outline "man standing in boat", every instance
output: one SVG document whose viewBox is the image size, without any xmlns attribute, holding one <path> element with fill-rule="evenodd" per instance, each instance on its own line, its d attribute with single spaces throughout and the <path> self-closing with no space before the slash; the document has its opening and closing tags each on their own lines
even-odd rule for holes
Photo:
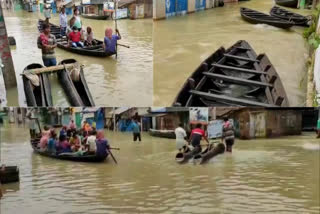
<svg viewBox="0 0 320 214">
<path fill-rule="evenodd" d="M 192 130 L 189 141 L 189 145 L 191 142 L 191 144 L 194 148 L 193 150 L 193 154 L 197 154 L 197 153 L 201 152 L 201 145 L 200 145 L 202 138 L 209 144 L 209 142 L 206 136 L 205 131 L 201 128 L 202 126 L 201 124 L 197 124 L 195 129 Z"/>
<path fill-rule="evenodd" d="M 38 48 L 42 49 L 42 56 L 43 62 L 46 67 L 55 66 L 56 66 L 57 62 L 56 63 L 55 49 L 57 46 L 56 39 L 54 35 L 50 33 L 50 27 L 49 25 L 45 23 L 43 26 L 43 31 L 38 38 Z"/>
<path fill-rule="evenodd" d="M 225 120 L 224 121 L 222 133 L 222 143 L 224 139 L 225 141 L 226 147 L 226 151 L 232 153 L 232 147 L 234 143 L 234 137 L 235 139 L 234 133 L 234 129 L 233 125 L 232 125 L 227 117 L 223 119 Z"/>
<path fill-rule="evenodd" d="M 186 131 L 183 129 L 182 124 L 183 123 L 179 123 L 178 127 L 175 129 L 176 143 L 176 148 L 180 151 L 183 147 L 185 144 L 186 136 L 187 138 Z"/>
</svg>

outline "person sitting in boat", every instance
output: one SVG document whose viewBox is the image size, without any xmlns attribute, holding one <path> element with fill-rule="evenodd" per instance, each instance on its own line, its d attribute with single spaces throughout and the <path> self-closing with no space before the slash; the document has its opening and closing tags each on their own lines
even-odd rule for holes
<svg viewBox="0 0 320 214">
<path fill-rule="evenodd" d="M 67 139 L 65 135 L 60 135 L 59 137 L 59 141 L 56 147 L 56 150 L 58 154 L 61 153 L 65 153 L 72 152 L 72 150 L 71 150 L 69 142 L 68 143 Z"/>
<path fill-rule="evenodd" d="M 65 126 L 64 125 L 60 131 L 59 137 L 62 136 L 68 137 L 67 136 L 67 127 Z"/>
<path fill-rule="evenodd" d="M 69 141 L 71 148 L 72 151 L 74 152 L 78 151 L 81 146 L 81 140 L 80 136 L 79 136 L 77 131 L 74 131 L 72 134 L 72 135 Z"/>
<path fill-rule="evenodd" d="M 73 30 L 69 35 L 69 39 L 71 43 L 71 46 L 76 48 L 78 47 L 82 47 L 83 49 L 84 45 L 81 41 L 81 37 L 82 37 L 80 32 L 78 30 L 76 26 L 73 26 L 72 29 Z"/>
<path fill-rule="evenodd" d="M 232 147 L 234 143 L 234 138 L 235 138 L 234 134 L 234 130 L 233 126 L 230 122 L 228 118 L 226 118 L 228 117 L 224 118 L 224 121 L 222 133 L 222 141 L 225 140 L 226 147 L 226 151 L 231 153 L 232 151 Z"/>
<path fill-rule="evenodd" d="M 92 130 L 89 134 L 88 138 L 86 140 L 86 148 L 88 149 L 86 149 L 88 152 L 88 154 L 95 154 L 96 152 L 96 134 L 97 134 L 95 130 Z"/>
<path fill-rule="evenodd" d="M 68 128 L 72 131 L 76 130 L 76 126 L 74 122 L 74 120 L 70 120 L 70 122 Z"/>
<path fill-rule="evenodd" d="M 99 131 L 97 132 L 96 141 L 96 156 L 102 157 L 106 157 L 108 154 L 108 150 L 109 152 L 110 147 L 107 140 L 106 140 L 104 136 L 104 132 L 103 131 Z"/>
<path fill-rule="evenodd" d="M 50 27 L 48 24 L 44 24 L 43 27 L 43 33 L 41 33 L 39 37 L 37 42 L 38 44 L 38 48 L 42 49 L 42 57 L 44 65 L 48 67 L 50 66 L 54 66 L 57 64 L 55 54 L 55 48 L 57 47 L 56 38 L 54 35 L 50 33 Z"/>
<path fill-rule="evenodd" d="M 40 150 L 45 151 L 47 148 L 48 141 L 50 136 L 50 131 L 48 127 L 46 126 L 44 126 L 44 130 L 42 132 L 42 136 L 40 140 L 40 143 L 39 144 Z"/>
<path fill-rule="evenodd" d="M 92 46 L 97 44 L 95 40 L 94 39 L 93 32 L 91 27 L 87 27 L 87 29 L 85 33 L 83 34 L 85 35 L 84 38 L 84 44 L 87 46 Z"/>
<path fill-rule="evenodd" d="M 104 49 L 106 53 L 115 54 L 116 52 L 116 48 L 117 40 L 120 40 L 121 38 L 121 37 L 120 33 L 118 29 L 116 29 L 116 33 L 115 35 L 111 34 L 113 33 L 111 28 L 107 28 L 105 31 L 104 45 Z"/>
<path fill-rule="evenodd" d="M 57 142 L 56 141 L 57 135 L 54 129 L 51 129 L 50 133 L 50 137 L 48 142 L 47 151 L 52 154 L 56 154 L 56 146 Z"/>
<path fill-rule="evenodd" d="M 205 131 L 201 128 L 202 126 L 201 124 L 197 124 L 195 129 L 192 130 L 189 141 L 193 147 L 193 154 L 196 154 L 202 151 L 200 143 L 203 138 L 209 145 L 209 142 L 206 136 Z"/>
</svg>

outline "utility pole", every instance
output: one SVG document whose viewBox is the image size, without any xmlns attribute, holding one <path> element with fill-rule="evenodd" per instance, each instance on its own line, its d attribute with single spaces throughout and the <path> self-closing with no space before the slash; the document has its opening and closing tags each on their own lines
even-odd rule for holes
<svg viewBox="0 0 320 214">
<path fill-rule="evenodd" d="M 4 66 L 2 69 L 3 76 L 5 84 L 5 86 L 7 89 L 16 87 L 17 85 L 15 72 L 11 53 L 8 41 L 7 33 L 3 13 L 2 6 L 0 3 L 0 55 L 2 62 Z"/>
</svg>

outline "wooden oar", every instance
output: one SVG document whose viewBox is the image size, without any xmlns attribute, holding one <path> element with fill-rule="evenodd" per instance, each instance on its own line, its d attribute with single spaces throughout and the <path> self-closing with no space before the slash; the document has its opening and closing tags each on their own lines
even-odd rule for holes
<svg viewBox="0 0 320 214">
<path fill-rule="evenodd" d="M 120 148 L 109 148 L 115 150 L 120 150 Z"/>
<path fill-rule="evenodd" d="M 117 164 L 117 162 L 111 151 L 108 149 L 107 148 L 108 153 L 109 153 L 116 164 Z"/>
<path fill-rule="evenodd" d="M 119 44 L 116 45 L 128 48 L 130 48 L 130 46 L 125 45 L 117 43 Z"/>
</svg>

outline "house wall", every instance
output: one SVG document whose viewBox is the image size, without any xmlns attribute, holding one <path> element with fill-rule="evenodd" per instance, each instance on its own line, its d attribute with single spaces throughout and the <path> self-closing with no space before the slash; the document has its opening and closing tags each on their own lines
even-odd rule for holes
<svg viewBox="0 0 320 214">
<path fill-rule="evenodd" d="M 156 117 L 156 129 L 161 130 L 174 130 L 178 125 L 180 121 L 180 118 L 178 114 L 174 113 L 173 114 L 169 114 L 162 116 Z"/>
<path fill-rule="evenodd" d="M 268 110 L 267 113 L 267 128 L 266 133 L 267 131 L 267 137 L 273 137 L 289 135 L 299 135 L 301 134 L 302 126 L 302 113 L 301 111 L 289 110 Z"/>
</svg>

